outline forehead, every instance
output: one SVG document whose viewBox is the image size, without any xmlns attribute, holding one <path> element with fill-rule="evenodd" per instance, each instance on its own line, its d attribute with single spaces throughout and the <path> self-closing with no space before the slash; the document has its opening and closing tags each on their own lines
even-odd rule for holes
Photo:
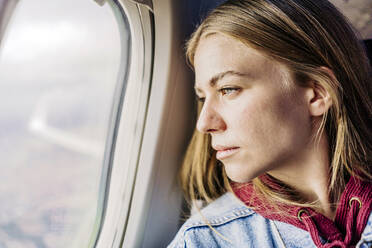
<svg viewBox="0 0 372 248">
<path fill-rule="evenodd" d="M 215 34 L 202 38 L 200 40 L 195 52 L 194 60 L 195 76 L 195 87 L 201 87 L 209 82 L 212 77 L 226 71 L 234 71 L 253 76 L 259 73 L 268 72 L 274 69 L 275 63 L 256 49 L 252 48 L 238 40 L 222 34 Z"/>
</svg>

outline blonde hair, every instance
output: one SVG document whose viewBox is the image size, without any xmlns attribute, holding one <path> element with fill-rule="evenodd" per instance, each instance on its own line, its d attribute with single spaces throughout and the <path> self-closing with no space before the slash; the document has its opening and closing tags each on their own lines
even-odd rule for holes
<svg viewBox="0 0 372 248">
<path fill-rule="evenodd" d="M 229 0 L 211 12 L 194 33 L 187 44 L 187 56 L 189 63 L 193 66 L 195 51 L 201 38 L 217 33 L 224 34 L 260 51 L 275 60 L 286 65 L 290 70 L 296 82 L 302 85 L 306 85 L 311 81 L 315 81 L 328 91 L 332 99 L 332 105 L 327 114 L 323 115 L 323 120 L 318 135 L 325 131 L 329 140 L 331 161 L 330 168 L 329 193 L 333 202 L 336 203 L 344 189 L 349 176 L 356 176 L 363 180 L 371 180 L 372 141 L 371 128 L 372 111 L 371 100 L 371 71 L 369 62 L 364 50 L 358 40 L 355 32 L 340 12 L 331 4 L 325 0 Z M 192 201 L 196 199 L 200 199 L 211 202 L 227 191 L 231 191 L 231 187 L 223 167 L 216 159 L 211 144 L 209 135 L 200 133 L 195 130 L 184 159 L 180 174 L 181 183 L 187 200 Z M 295 190 L 288 187 L 288 193 L 276 192 L 257 177 L 252 182 L 257 191 L 272 201 L 303 206 L 314 206 L 314 203 L 307 202 L 298 195 Z M 334 72 L 334 77 L 325 71 L 324 67 L 330 68 Z M 200 103 L 198 107 L 198 114 L 202 107 Z"/>
</svg>

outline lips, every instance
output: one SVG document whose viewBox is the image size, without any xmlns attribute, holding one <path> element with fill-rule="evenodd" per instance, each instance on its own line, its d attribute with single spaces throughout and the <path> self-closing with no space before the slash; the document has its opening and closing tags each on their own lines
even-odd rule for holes
<svg viewBox="0 0 372 248">
<path fill-rule="evenodd" d="M 239 151 L 239 147 L 232 147 L 216 146 L 212 147 L 217 151 L 216 156 L 216 157 L 218 160 L 222 160 L 232 156 Z"/>
</svg>

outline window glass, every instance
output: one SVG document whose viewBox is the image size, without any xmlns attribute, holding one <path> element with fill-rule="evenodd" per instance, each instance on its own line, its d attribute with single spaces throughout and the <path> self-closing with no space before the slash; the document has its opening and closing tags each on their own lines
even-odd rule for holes
<svg viewBox="0 0 372 248">
<path fill-rule="evenodd" d="M 86 247 L 94 241 L 94 235 L 97 231 L 102 209 L 102 175 L 106 174 L 105 154 L 109 154 L 109 141 L 117 104 L 118 89 L 125 87 L 120 80 L 126 72 L 130 35 L 124 18 L 113 3 L 107 3 L 101 6 L 92 0 L 85 1 L 67 0 L 20 0 L 10 20 L 0 47 L 0 156 L 2 160 L 0 168 L 0 248 L 45 248 Z"/>
</svg>

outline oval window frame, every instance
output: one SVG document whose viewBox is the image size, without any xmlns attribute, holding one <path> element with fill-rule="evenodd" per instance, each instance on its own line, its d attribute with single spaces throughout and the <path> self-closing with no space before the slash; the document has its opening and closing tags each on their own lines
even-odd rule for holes
<svg viewBox="0 0 372 248">
<path fill-rule="evenodd" d="M 101 185 L 101 195 L 104 195 L 102 207 L 103 211 L 100 221 L 99 230 L 93 247 L 121 247 L 122 241 L 127 225 L 133 195 L 134 185 L 142 141 L 151 84 L 151 78 L 153 58 L 153 32 L 152 13 L 146 7 L 127 1 L 115 1 L 122 13 L 121 14 L 127 18 L 131 35 L 131 40 L 129 70 L 127 77 L 119 80 L 127 80 L 126 89 L 117 90 L 118 95 L 116 97 L 119 102 L 119 107 L 117 113 L 113 113 L 116 119 L 112 128 L 113 134 L 111 140 L 106 141 L 113 147 L 106 147 L 106 155 L 108 166 L 107 172 L 102 176 Z M 125 95 L 121 94 L 125 91 Z"/>
</svg>

